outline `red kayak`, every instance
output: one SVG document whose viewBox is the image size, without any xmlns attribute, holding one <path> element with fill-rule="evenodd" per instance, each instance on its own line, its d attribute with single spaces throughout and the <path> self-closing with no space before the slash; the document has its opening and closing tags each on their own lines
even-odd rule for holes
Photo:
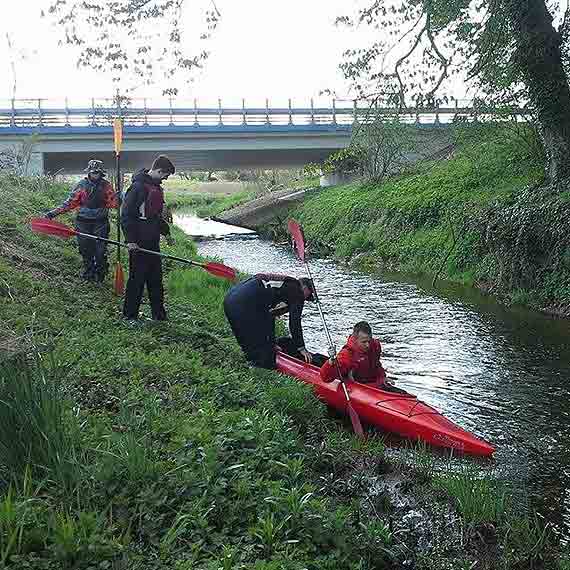
<svg viewBox="0 0 570 570">
<path fill-rule="evenodd" d="M 348 382 L 347 386 L 353 406 L 361 419 L 372 425 L 407 438 L 424 441 L 434 446 L 453 449 L 458 452 L 481 456 L 491 456 L 495 450 L 494 446 L 464 430 L 446 418 L 442 414 L 413 395 L 406 393 L 394 393 L 354 382 Z M 277 369 L 281 372 L 313 385 L 317 397 L 341 412 L 346 412 L 346 400 L 338 379 L 328 383 L 321 380 L 318 366 L 311 365 L 289 356 L 282 352 L 277 352 Z"/>
</svg>

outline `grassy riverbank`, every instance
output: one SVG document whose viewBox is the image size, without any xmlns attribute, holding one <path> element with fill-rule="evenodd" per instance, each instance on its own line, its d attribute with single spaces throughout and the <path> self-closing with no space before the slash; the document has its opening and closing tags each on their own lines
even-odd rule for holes
<svg viewBox="0 0 570 570">
<path fill-rule="evenodd" d="M 166 192 L 166 200 L 169 206 L 173 209 L 181 209 L 185 208 L 193 210 L 199 216 L 205 218 L 215 216 L 221 212 L 247 202 L 255 198 L 255 192 L 252 190 L 244 189 L 229 195 L 225 195 L 221 196 L 213 193 L 200 193 L 172 190 Z"/>
<path fill-rule="evenodd" d="M 166 199 L 170 207 L 174 209 L 186 208 L 192 210 L 200 217 L 213 217 L 223 212 L 260 197 L 272 195 L 270 190 L 261 184 L 245 183 L 212 183 L 190 184 L 186 188 L 178 180 L 168 181 L 166 188 Z M 307 187 L 318 187 L 318 178 L 295 178 L 291 177 L 286 187 L 295 190 Z M 279 190 L 284 190 L 283 185 L 278 185 Z"/>
<path fill-rule="evenodd" d="M 314 245 L 319 244 L 337 258 L 365 268 L 398 270 L 452 280 L 476 286 L 509 302 L 522 304 L 560 314 L 570 315 L 570 192 L 541 186 L 543 179 L 543 163 L 532 136 L 524 130 L 481 126 L 459 132 L 456 150 L 451 159 L 420 164 L 414 172 L 377 184 L 355 184 L 324 189 L 308 198 L 292 213 L 301 221 L 307 237 Z"/>
<path fill-rule="evenodd" d="M 521 517 L 493 479 L 475 477 L 466 460 L 463 470 L 436 475 L 431 452 L 422 450 L 399 462 L 387 462 L 381 438 L 371 436 L 366 443 L 356 441 L 339 421 L 331 418 L 306 386 L 272 372 L 248 368 L 223 317 L 221 303 L 228 284 L 199 271 L 165 263 L 168 322 L 158 324 L 145 320 L 132 326 L 120 320 L 120 301 L 112 296 L 110 284 L 85 284 L 78 279 L 80 264 L 74 243 L 31 234 L 25 221 L 62 199 L 65 189 L 44 179 L 25 180 L 0 177 L 0 361 L 0 423 L 3 433 L 0 449 L 0 567 L 57 569 L 302 570 L 376 569 L 417 568 L 470 568 L 477 559 L 479 568 L 564 568 L 537 523 Z M 179 256 L 195 256 L 195 247 L 177 230 L 177 245 L 170 249 Z"/>
</svg>

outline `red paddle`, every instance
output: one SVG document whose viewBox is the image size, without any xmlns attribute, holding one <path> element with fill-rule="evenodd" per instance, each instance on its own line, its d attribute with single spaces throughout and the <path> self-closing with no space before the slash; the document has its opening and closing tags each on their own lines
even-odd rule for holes
<svg viewBox="0 0 570 570">
<path fill-rule="evenodd" d="M 313 290 L 315 299 L 324 327 L 331 351 L 334 352 L 334 346 L 318 296 L 312 275 L 310 271 L 308 263 L 305 257 L 305 241 L 302 229 L 296 220 L 288 220 L 288 229 L 293 239 L 296 251 L 299 258 L 305 265 L 309 277 L 313 283 Z M 359 417 L 357 413 L 354 409 L 339 365 L 335 355 L 334 360 L 336 365 L 337 373 L 347 401 L 347 409 L 355 433 L 360 437 L 364 437 L 364 431 Z"/>
<path fill-rule="evenodd" d="M 77 231 L 64 224 L 45 218 L 36 218 L 31 221 L 31 228 L 34 232 L 47 235 L 51 235 L 67 239 L 71 237 L 78 236 L 105 242 L 116 245 L 120 247 L 126 247 L 126 245 L 117 241 L 108 239 Z M 212 275 L 234 281 L 238 278 L 234 269 L 217 262 L 208 262 L 202 263 L 150 250 L 140 248 L 135 251 L 159 256 L 163 258 L 178 261 L 202 268 Z"/>
</svg>

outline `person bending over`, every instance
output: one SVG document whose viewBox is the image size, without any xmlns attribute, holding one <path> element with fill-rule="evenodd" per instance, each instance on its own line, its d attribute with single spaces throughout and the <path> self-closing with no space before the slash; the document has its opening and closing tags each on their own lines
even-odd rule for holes
<svg viewBox="0 0 570 570">
<path fill-rule="evenodd" d="M 258 274 L 253 277 L 232 287 L 224 298 L 224 312 L 234 334 L 248 361 L 255 366 L 273 369 L 276 365 L 275 318 L 289 312 L 289 327 L 293 345 L 303 359 L 310 363 L 313 355 L 305 349 L 301 321 L 301 317 L 305 301 L 312 301 L 314 297 L 314 289 L 312 281 L 307 278 L 296 279 L 288 276 L 273 274 Z"/>
</svg>

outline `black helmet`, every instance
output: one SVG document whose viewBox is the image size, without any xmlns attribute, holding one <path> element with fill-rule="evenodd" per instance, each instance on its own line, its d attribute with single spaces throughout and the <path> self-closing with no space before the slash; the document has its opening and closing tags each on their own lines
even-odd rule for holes
<svg viewBox="0 0 570 570">
<path fill-rule="evenodd" d="M 103 161 L 94 159 L 90 160 L 89 161 L 87 167 L 83 171 L 89 174 L 90 173 L 101 173 L 102 175 L 106 174 Z"/>
</svg>

